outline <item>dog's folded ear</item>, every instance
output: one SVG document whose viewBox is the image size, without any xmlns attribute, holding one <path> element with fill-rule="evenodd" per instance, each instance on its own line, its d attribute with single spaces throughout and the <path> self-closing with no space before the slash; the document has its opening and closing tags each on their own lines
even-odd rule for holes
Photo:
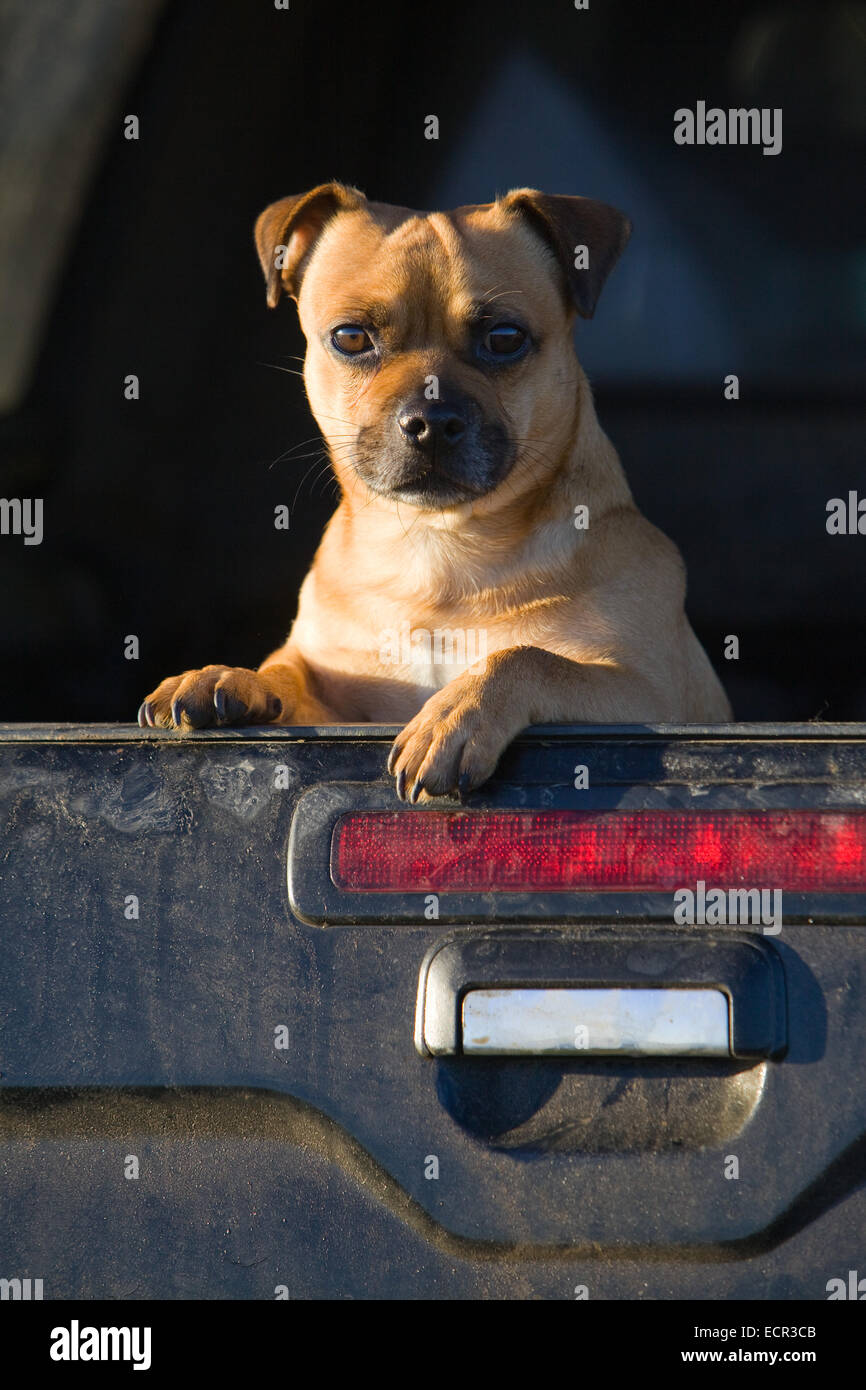
<svg viewBox="0 0 866 1390">
<path fill-rule="evenodd" d="M 565 276 L 567 291 L 582 317 L 591 318 L 606 280 L 627 243 L 631 232 L 631 222 L 623 213 L 608 204 L 588 198 L 576 196 L 547 195 L 532 189 L 514 189 L 500 200 L 501 206 L 524 217 L 554 252 Z"/>
<path fill-rule="evenodd" d="M 366 199 L 360 191 L 350 186 L 331 181 L 300 194 L 286 197 L 268 206 L 259 216 L 255 225 L 255 243 L 266 280 L 268 306 L 276 307 L 284 290 L 290 297 L 297 298 L 304 265 L 316 239 L 329 219 L 341 210 L 354 210 L 365 205 Z"/>
</svg>

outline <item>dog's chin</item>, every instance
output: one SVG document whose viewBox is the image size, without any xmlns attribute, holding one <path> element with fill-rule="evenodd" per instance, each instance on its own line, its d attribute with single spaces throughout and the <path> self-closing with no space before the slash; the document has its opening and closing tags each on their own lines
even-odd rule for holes
<svg viewBox="0 0 866 1390">
<path fill-rule="evenodd" d="M 454 480 L 435 475 L 427 475 L 422 478 L 408 480 L 388 485 L 367 484 L 379 495 L 394 501 L 422 510 L 440 510 L 444 508 L 464 506 L 487 494 L 491 488 L 470 487 Z"/>
</svg>

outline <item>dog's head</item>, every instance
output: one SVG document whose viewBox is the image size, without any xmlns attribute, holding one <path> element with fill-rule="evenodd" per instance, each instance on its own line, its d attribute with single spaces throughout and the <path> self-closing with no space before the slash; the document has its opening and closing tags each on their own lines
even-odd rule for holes
<svg viewBox="0 0 866 1390">
<path fill-rule="evenodd" d="M 368 201 L 357 189 L 331 182 L 269 206 L 257 219 L 255 235 L 272 308 L 284 292 L 296 300 L 308 346 L 304 375 L 309 400 L 344 491 L 363 483 L 373 493 L 428 511 L 468 505 L 490 511 L 497 499 L 517 496 L 540 483 L 556 465 L 574 429 L 578 374 L 572 331 L 575 313 L 591 318 L 605 280 L 629 238 L 629 219 L 612 207 L 588 198 L 546 195 L 530 189 L 516 189 L 493 203 L 428 214 Z"/>
</svg>

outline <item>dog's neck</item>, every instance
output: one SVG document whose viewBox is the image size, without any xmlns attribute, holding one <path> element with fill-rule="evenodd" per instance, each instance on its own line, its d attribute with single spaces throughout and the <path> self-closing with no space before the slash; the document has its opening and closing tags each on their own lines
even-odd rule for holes
<svg viewBox="0 0 866 1390">
<path fill-rule="evenodd" d="M 521 494 L 509 497 L 506 482 L 501 502 L 491 508 L 471 503 L 438 512 L 419 511 L 360 490 L 345 494 L 326 531 L 318 559 L 336 576 L 341 569 L 346 576 L 367 570 L 370 554 L 377 556 L 377 588 L 396 597 L 432 590 L 449 602 L 492 587 L 531 586 L 538 574 L 559 565 L 585 540 L 587 533 L 576 521 L 576 508 L 587 507 L 590 525 L 613 508 L 633 505 L 632 497 L 615 450 L 598 423 L 590 388 L 580 368 L 573 427 L 567 444 L 551 469 Z"/>
</svg>

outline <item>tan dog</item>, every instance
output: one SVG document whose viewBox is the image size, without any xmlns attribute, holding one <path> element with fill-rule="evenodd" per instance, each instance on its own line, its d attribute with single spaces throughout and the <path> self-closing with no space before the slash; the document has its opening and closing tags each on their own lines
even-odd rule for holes
<svg viewBox="0 0 866 1390">
<path fill-rule="evenodd" d="M 216 724 L 406 722 L 389 760 L 400 797 L 465 792 L 489 779 L 503 750 L 521 729 L 533 723 L 714 722 L 732 718 L 726 696 L 684 613 L 685 571 L 677 548 L 637 512 L 615 450 L 597 422 L 589 387 L 572 346 L 575 312 L 591 318 L 604 282 L 629 238 L 630 224 L 617 210 L 594 200 L 515 190 L 493 203 L 428 215 L 368 201 L 354 188 L 331 183 L 267 207 L 256 223 L 256 241 L 273 307 L 284 292 L 296 299 L 308 346 L 304 376 L 311 408 L 327 444 L 343 496 L 301 590 L 298 614 L 287 641 L 256 671 L 215 665 L 164 680 L 141 706 L 139 723 L 182 730 Z"/>
</svg>

